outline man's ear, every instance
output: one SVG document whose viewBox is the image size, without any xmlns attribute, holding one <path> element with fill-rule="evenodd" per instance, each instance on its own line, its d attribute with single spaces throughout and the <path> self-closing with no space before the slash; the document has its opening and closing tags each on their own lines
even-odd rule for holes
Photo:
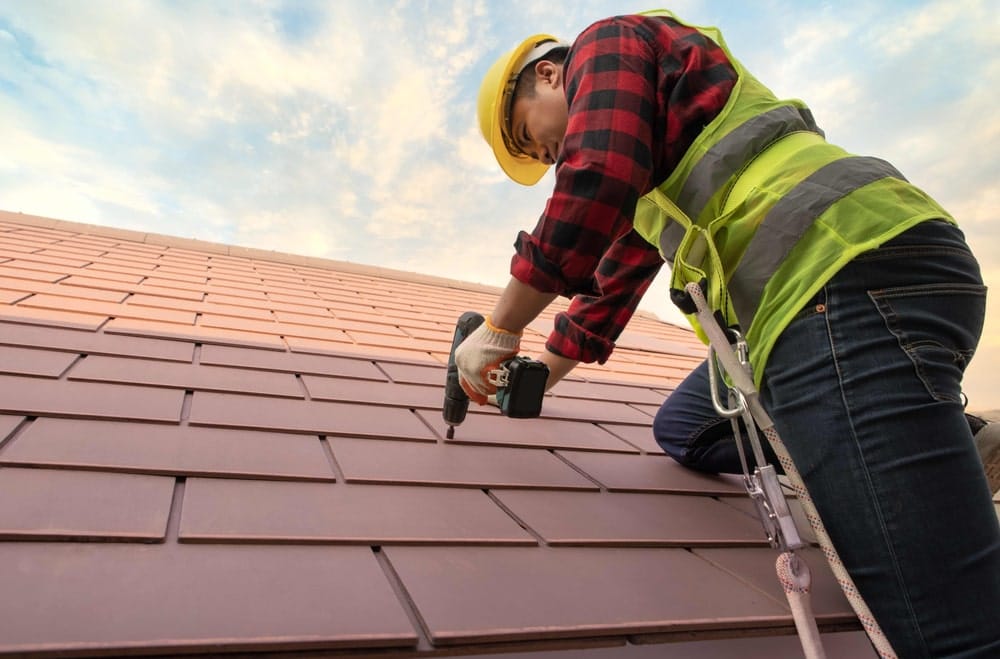
<svg viewBox="0 0 1000 659">
<path fill-rule="evenodd" d="M 562 66 L 544 59 L 536 63 L 535 67 L 536 79 L 554 88 L 559 88 L 562 83 Z"/>
</svg>

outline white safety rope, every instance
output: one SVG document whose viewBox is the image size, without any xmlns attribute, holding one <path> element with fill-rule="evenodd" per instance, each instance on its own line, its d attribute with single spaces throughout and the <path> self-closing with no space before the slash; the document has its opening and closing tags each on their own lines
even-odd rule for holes
<svg viewBox="0 0 1000 659">
<path fill-rule="evenodd" d="M 695 305 L 697 318 L 709 341 L 709 370 L 713 401 L 717 412 L 731 419 L 749 495 L 756 505 L 771 545 L 781 551 L 776 563 L 776 572 L 786 594 L 806 659 L 821 659 L 825 656 L 809 597 L 811 577 L 805 561 L 794 551 L 806 544 L 800 538 L 781 491 L 773 465 L 767 464 L 756 431 L 758 426 L 772 447 L 802 506 L 818 541 L 839 584 L 880 657 L 884 659 L 896 659 L 896 655 L 840 559 L 825 529 L 813 502 L 772 421 L 760 402 L 750 369 L 745 344 L 740 336 L 735 350 L 709 308 L 701 287 L 696 283 L 688 283 L 685 290 Z M 718 400 L 715 371 L 721 366 L 733 384 L 729 389 L 729 408 L 722 406 Z M 737 417 L 743 417 L 756 464 L 751 473 L 745 454 Z"/>
</svg>

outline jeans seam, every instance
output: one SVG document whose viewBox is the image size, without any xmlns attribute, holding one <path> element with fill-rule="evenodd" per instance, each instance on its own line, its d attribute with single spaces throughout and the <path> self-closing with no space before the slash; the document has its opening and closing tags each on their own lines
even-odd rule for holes
<svg viewBox="0 0 1000 659">
<path fill-rule="evenodd" d="M 966 249 L 958 247 L 934 245 L 899 245 L 889 247 L 885 246 L 859 255 L 855 260 L 861 262 L 868 262 L 896 258 L 902 256 L 913 258 L 918 258 L 942 256 L 961 256 L 974 260 L 974 256 Z"/>
<path fill-rule="evenodd" d="M 877 518 L 896 578 L 901 590 L 912 626 L 918 635 L 926 654 L 927 642 L 911 600 L 905 580 L 901 572 L 899 562 L 884 515 L 881 499 L 876 493 L 866 460 L 855 430 L 855 425 L 844 387 L 844 377 L 838 357 L 835 336 L 831 323 L 831 313 L 826 313 L 825 322 L 833 366 L 837 376 L 839 392 L 845 415 L 851 431 L 850 437 L 856 452 L 861 458 L 860 463 L 868 491 L 872 497 L 874 512 Z M 827 294 L 827 304 L 831 302 L 829 294 Z"/>
<path fill-rule="evenodd" d="M 701 438 L 701 435 L 707 430 L 717 425 L 723 424 L 729 420 L 723 419 L 720 423 L 720 419 L 709 419 L 695 429 L 695 431 L 688 435 L 688 447 L 694 446 Z"/>
</svg>

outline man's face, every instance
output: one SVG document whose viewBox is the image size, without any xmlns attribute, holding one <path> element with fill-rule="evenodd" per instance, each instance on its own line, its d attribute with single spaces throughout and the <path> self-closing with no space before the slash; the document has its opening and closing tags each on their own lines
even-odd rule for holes
<svg viewBox="0 0 1000 659">
<path fill-rule="evenodd" d="M 568 115 L 568 107 L 563 89 L 562 72 L 561 66 L 543 60 L 535 64 L 536 76 L 535 95 L 530 97 L 523 95 L 515 100 L 511 109 L 511 134 L 515 144 L 527 155 L 548 165 L 554 164 L 561 151 L 566 131 Z"/>
</svg>

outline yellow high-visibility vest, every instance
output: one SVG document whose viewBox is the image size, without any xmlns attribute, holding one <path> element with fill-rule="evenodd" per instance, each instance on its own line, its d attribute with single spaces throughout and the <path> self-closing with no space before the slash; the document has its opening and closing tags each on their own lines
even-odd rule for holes
<svg viewBox="0 0 1000 659">
<path fill-rule="evenodd" d="M 694 141 L 674 171 L 662 184 L 638 200 L 633 227 L 672 264 L 671 290 L 679 295 L 689 281 L 705 285 L 708 302 L 728 326 L 740 326 L 750 349 L 750 359 L 758 387 L 768 357 L 779 335 L 801 308 L 841 268 L 859 254 L 876 247 L 918 223 L 934 218 L 955 222 L 938 203 L 910 183 L 888 163 L 876 158 L 855 156 L 826 142 L 802 100 L 779 100 L 733 57 L 717 28 L 692 26 L 724 49 L 739 76 L 725 107 Z M 700 338 L 707 340 L 693 315 L 682 307 Z M 684 24 L 670 12 L 659 10 L 645 13 L 669 17 Z"/>
</svg>

